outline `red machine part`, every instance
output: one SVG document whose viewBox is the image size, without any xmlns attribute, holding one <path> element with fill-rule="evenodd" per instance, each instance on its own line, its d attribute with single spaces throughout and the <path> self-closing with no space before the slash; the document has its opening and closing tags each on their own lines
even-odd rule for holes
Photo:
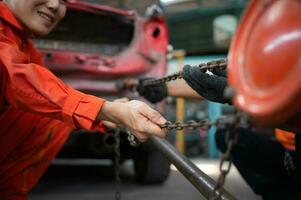
<svg viewBox="0 0 301 200">
<path fill-rule="evenodd" d="M 236 95 L 234 98 L 234 104 L 247 113 L 258 123 L 270 125 L 273 124 L 283 123 L 299 111 L 301 107 L 301 0 L 269 0 L 265 1 L 253 0 L 249 5 L 232 42 L 229 58 L 229 69 L 228 69 L 230 85 L 235 89 Z"/>
<path fill-rule="evenodd" d="M 88 91 L 116 93 L 120 91 L 116 87 L 116 81 L 124 78 L 146 76 L 159 77 L 164 75 L 166 71 L 167 57 L 167 47 L 169 42 L 167 25 L 165 19 L 162 14 L 157 14 L 154 9 L 154 15 L 143 17 L 133 11 L 122 10 L 110 7 L 76 0 L 68 1 L 68 7 L 69 11 L 76 11 L 76 13 L 89 13 L 100 19 L 107 15 L 116 17 L 122 21 L 128 22 L 130 21 L 134 28 L 133 35 L 129 44 L 121 51 L 113 55 L 105 55 L 101 53 L 93 53 L 76 49 L 61 49 L 45 47 L 41 46 L 40 49 L 45 58 L 45 64 L 62 79 L 67 83 L 79 90 Z"/>
<path fill-rule="evenodd" d="M 105 77 L 116 77 L 133 75 L 150 71 L 152 67 L 165 70 L 168 41 L 167 25 L 163 17 L 161 17 L 154 19 L 146 19 L 136 16 L 134 21 L 135 25 L 135 30 L 134 37 L 129 47 L 121 53 L 114 56 L 96 55 L 92 55 L 88 53 L 72 51 L 62 51 L 47 49 L 40 49 L 45 55 L 45 61 L 47 66 L 51 66 L 51 69 L 55 71 L 73 71 L 78 70 L 85 72 L 92 73 L 96 75 L 102 75 Z M 164 75 L 165 71 L 160 72 L 160 74 Z M 70 7 L 70 9 L 75 9 L 74 7 Z M 158 65 L 158 67 L 154 66 Z"/>
</svg>

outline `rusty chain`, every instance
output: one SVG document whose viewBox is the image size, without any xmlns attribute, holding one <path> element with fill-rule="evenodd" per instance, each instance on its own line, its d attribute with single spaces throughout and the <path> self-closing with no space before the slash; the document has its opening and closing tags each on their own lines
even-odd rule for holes
<svg viewBox="0 0 301 200">
<path fill-rule="evenodd" d="M 227 146 L 226 152 L 222 155 L 219 167 L 220 174 L 218 178 L 211 197 L 210 200 L 221 200 L 222 191 L 226 178 L 230 171 L 232 165 L 231 154 L 233 147 L 237 140 L 238 135 L 236 131 L 237 127 L 243 127 L 245 128 L 249 126 L 247 117 L 241 113 L 237 113 L 222 117 L 215 121 L 211 121 L 207 119 L 202 120 L 198 121 L 190 120 L 185 123 L 179 122 L 172 123 L 167 121 L 161 128 L 165 128 L 168 130 L 176 129 L 174 130 L 192 129 L 201 128 L 199 129 L 210 130 L 211 126 L 215 126 L 227 130 L 225 139 Z"/>
<path fill-rule="evenodd" d="M 114 149 L 115 157 L 114 155 L 115 173 L 115 200 L 121 200 L 121 195 L 120 188 L 121 184 L 120 177 L 120 130 L 121 129 L 117 128 L 114 135 L 115 142 Z"/>
<path fill-rule="evenodd" d="M 193 130 L 198 129 L 208 130 L 212 127 L 210 126 L 215 126 L 219 128 L 225 129 L 235 122 L 233 121 L 236 119 L 236 115 L 228 115 L 222 117 L 215 121 L 211 121 L 208 119 L 204 119 L 199 121 L 191 120 L 190 120 L 186 122 L 175 122 L 173 123 L 169 121 L 162 125 L 160 125 L 160 128 L 170 130 L 178 130 L 189 129 Z M 139 146 L 139 142 L 136 138 L 131 132 L 127 131 L 127 139 L 129 142 L 131 146 L 135 147 Z M 240 127 L 244 127 L 248 125 L 247 124 L 246 120 L 241 120 L 238 122 Z"/>
<path fill-rule="evenodd" d="M 144 86 L 148 86 L 155 85 L 168 82 L 174 80 L 183 78 L 182 77 L 183 71 L 180 71 L 173 74 L 157 79 L 150 79 L 144 80 L 141 84 Z M 228 60 L 226 59 L 228 58 L 223 58 L 225 59 L 221 59 L 207 62 L 199 64 L 198 67 L 200 67 L 202 69 L 212 70 L 217 68 L 224 69 L 227 67 Z"/>
<path fill-rule="evenodd" d="M 220 200 L 221 198 L 222 193 L 221 191 L 224 185 L 226 178 L 226 177 L 229 173 L 231 169 L 232 163 L 231 154 L 233 147 L 237 140 L 238 135 L 237 130 L 237 128 L 241 126 L 246 127 L 248 122 L 244 119 L 244 121 L 241 121 L 243 118 L 240 114 L 236 114 L 234 118 L 234 122 L 231 124 L 227 124 L 227 127 L 224 128 L 227 130 L 225 139 L 226 145 L 227 143 L 226 151 L 221 157 L 219 168 L 220 174 L 217 180 L 212 196 L 210 200 Z"/>
<path fill-rule="evenodd" d="M 159 126 L 163 129 L 171 130 L 175 130 L 192 129 L 192 130 L 197 129 L 209 130 L 212 126 L 216 126 L 217 128 L 226 129 L 226 134 L 225 141 L 227 146 L 226 151 L 221 157 L 219 168 L 220 173 L 213 191 L 212 196 L 210 200 L 221 200 L 222 191 L 226 178 L 229 173 L 231 169 L 232 164 L 231 155 L 232 150 L 237 140 L 238 134 L 236 129 L 240 127 L 247 128 L 249 124 L 247 116 L 242 113 L 236 113 L 234 114 L 221 117 L 215 121 L 210 121 L 209 119 L 205 119 L 198 121 L 190 120 L 186 122 L 177 122 L 173 123 L 169 121 L 163 125 Z M 133 138 L 135 139 L 133 135 L 131 141 L 128 137 L 130 143 Z"/>
<path fill-rule="evenodd" d="M 232 125 L 235 124 L 236 126 L 243 127 L 247 127 L 248 125 L 248 120 L 246 116 L 240 113 L 238 114 L 230 114 L 226 116 L 221 117 L 215 121 L 211 121 L 208 119 L 204 119 L 199 121 L 191 120 L 190 120 L 186 122 L 177 122 L 173 123 L 169 121 L 159 127 L 169 130 L 173 130 L 173 129 L 177 130 L 190 129 L 201 129 L 208 130 L 212 127 L 210 126 L 215 126 L 222 129 L 226 129 Z"/>
<path fill-rule="evenodd" d="M 213 191 L 212 198 L 211 196 L 210 200 L 220 200 L 221 198 L 222 193 L 221 190 L 222 190 L 227 176 L 231 169 L 232 163 L 231 157 L 231 153 L 233 146 L 235 142 L 234 138 L 230 137 L 232 138 L 229 137 L 230 133 L 231 132 L 227 131 L 226 136 L 227 140 L 226 138 L 227 149 L 226 151 L 222 156 L 220 162 L 219 169 L 220 173 Z"/>
<path fill-rule="evenodd" d="M 222 191 L 226 178 L 229 173 L 231 169 L 232 164 L 231 155 L 232 150 L 237 140 L 238 135 L 237 128 L 242 127 L 246 129 L 249 125 L 248 117 L 242 113 L 237 112 L 237 113 L 230 115 L 222 117 L 215 121 L 211 121 L 207 119 L 201 120 L 197 122 L 192 120 L 185 122 L 187 123 L 175 122 L 176 123 L 167 122 L 160 127 L 169 130 L 175 129 L 176 130 L 190 129 L 194 129 L 198 128 L 208 130 L 213 126 L 227 130 L 225 140 L 227 146 L 226 151 L 222 156 L 220 162 L 219 169 L 220 173 L 213 191 L 212 196 L 210 200 L 221 200 Z"/>
<path fill-rule="evenodd" d="M 209 130 L 213 126 L 227 130 L 226 131 L 226 141 L 227 147 L 226 152 L 222 155 L 219 167 L 220 173 L 215 187 L 214 188 L 212 196 L 210 200 L 220 200 L 222 194 L 221 190 L 223 187 L 227 176 L 230 171 L 232 165 L 231 156 L 231 152 L 234 145 L 237 139 L 237 134 L 236 129 L 239 127 L 248 127 L 248 120 L 245 115 L 240 113 L 236 113 L 236 114 L 225 116 L 215 121 L 211 121 L 207 119 L 202 120 L 198 121 L 191 120 L 186 122 L 177 122 L 173 123 L 169 121 L 159 127 L 169 130 L 198 129 Z M 144 80 L 141 84 L 144 86 L 148 86 L 155 85 L 168 82 L 174 80 L 183 78 L 182 73 L 184 72 L 180 71 L 175 73 L 159 79 L 150 79 Z M 217 68 L 225 69 L 227 67 L 228 59 L 222 59 L 199 64 L 198 66 L 202 69 L 206 69 L 210 71 Z M 128 140 L 131 134 L 129 133 Z M 132 137 L 130 141 L 134 139 Z"/>
</svg>

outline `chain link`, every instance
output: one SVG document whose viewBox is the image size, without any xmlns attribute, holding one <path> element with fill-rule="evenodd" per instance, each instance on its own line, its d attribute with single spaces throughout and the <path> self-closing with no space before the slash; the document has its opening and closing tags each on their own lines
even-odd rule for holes
<svg viewBox="0 0 301 200">
<path fill-rule="evenodd" d="M 177 129 L 175 130 L 192 129 L 200 129 L 209 130 L 213 126 L 227 130 L 226 137 L 227 151 L 222 155 L 219 168 L 220 172 L 216 185 L 214 189 L 212 197 L 210 200 L 220 200 L 222 193 L 221 189 L 223 188 L 226 178 L 226 177 L 230 171 L 232 165 L 231 154 L 232 149 L 237 139 L 237 132 L 234 130 L 239 127 L 248 127 L 248 120 L 245 116 L 240 113 L 236 113 L 236 114 L 221 118 L 215 121 L 211 121 L 207 119 L 202 120 L 198 121 L 191 120 L 186 122 L 177 122 L 173 123 L 169 121 L 159 127 L 169 130 Z M 142 81 L 142 86 L 149 86 L 156 85 L 168 82 L 174 80 L 183 78 L 183 70 L 159 79 L 150 79 Z M 228 63 L 228 59 L 222 59 L 199 64 L 198 66 L 202 69 L 210 71 L 214 69 L 226 69 Z M 130 142 L 135 140 L 129 136 L 132 134 L 129 134 L 128 139 Z"/>
<path fill-rule="evenodd" d="M 233 147 L 234 141 L 235 140 L 231 139 L 230 140 L 226 142 L 227 146 L 227 150 L 225 154 L 222 155 L 219 167 L 220 174 L 215 185 L 212 197 L 211 196 L 210 200 L 220 200 L 221 198 L 222 193 L 221 191 L 223 187 L 227 176 L 231 169 L 232 163 L 231 156 L 231 152 Z"/>
<path fill-rule="evenodd" d="M 231 169 L 232 163 L 231 153 L 234 145 L 237 141 L 238 133 L 236 129 L 241 125 L 242 117 L 240 114 L 236 114 L 238 115 L 235 115 L 235 120 L 232 124 L 228 124 L 226 128 L 226 134 L 225 141 L 227 146 L 226 151 L 221 157 L 219 168 L 220 174 L 217 180 L 217 182 L 214 188 L 213 194 L 210 200 L 220 200 L 221 198 L 222 192 L 221 190 L 223 189 L 226 178 L 226 177 L 229 173 Z M 246 125 L 245 121 L 243 121 L 243 125 L 245 126 Z"/>
<path fill-rule="evenodd" d="M 284 154 L 283 162 L 284 164 L 285 170 L 288 176 L 291 176 L 296 169 L 296 168 L 293 157 L 292 156 L 288 151 L 285 151 Z"/>
<path fill-rule="evenodd" d="M 168 130 L 176 129 L 177 130 L 190 129 L 194 129 L 198 128 L 208 130 L 213 126 L 227 130 L 225 140 L 227 147 L 226 152 L 222 155 L 219 167 L 220 174 L 218 178 L 217 182 L 214 188 L 212 196 L 210 200 L 221 200 L 222 191 L 226 178 L 230 171 L 232 165 L 231 154 L 233 147 L 237 140 L 238 134 L 236 130 L 239 127 L 248 127 L 249 125 L 247 116 L 241 113 L 235 113 L 235 114 L 224 116 L 215 121 L 211 121 L 207 119 L 201 120 L 197 122 L 192 120 L 185 122 L 187 123 L 178 122 L 172 123 L 168 121 L 163 126 L 162 124 L 161 128 L 165 128 Z"/>
<path fill-rule="evenodd" d="M 247 118 L 246 118 L 242 115 L 237 116 L 236 114 L 232 114 L 232 115 L 223 116 L 218 119 L 215 121 L 211 121 L 208 119 L 204 119 L 199 121 L 191 120 L 190 120 L 186 122 L 177 122 L 173 123 L 169 121 L 167 121 L 164 125 L 160 125 L 160 127 L 169 130 L 173 130 L 173 129 L 177 130 L 190 129 L 199 129 L 208 130 L 212 127 L 210 126 L 215 126 L 222 129 L 225 129 L 229 127 L 234 124 L 237 126 L 242 127 L 247 127 L 248 123 Z"/>
<path fill-rule="evenodd" d="M 173 123 L 169 121 L 164 124 L 159 127 L 164 128 L 168 130 L 173 130 L 173 129 L 177 130 L 190 129 L 196 129 L 198 128 L 207 130 L 211 127 L 212 123 L 209 120 L 205 119 L 206 120 L 197 121 L 199 122 L 192 120 L 185 122 L 187 123 L 183 122 L 177 122 Z"/>
<path fill-rule="evenodd" d="M 238 127 L 242 127 L 247 128 L 249 125 L 249 121 L 247 116 L 242 113 L 235 112 L 237 113 L 220 117 L 217 121 L 212 121 L 205 119 L 198 121 L 191 120 L 186 122 L 177 122 L 173 123 L 169 121 L 163 125 L 159 126 L 163 129 L 171 130 L 176 129 L 174 130 L 193 129 L 197 129 L 209 130 L 213 126 L 217 126 L 215 127 L 227 130 L 225 140 L 227 147 L 226 152 L 222 155 L 219 167 L 220 174 L 217 181 L 213 191 L 212 196 L 210 200 L 221 200 L 222 191 L 226 178 L 230 171 L 232 165 L 231 154 L 233 147 L 237 140 L 238 134 L 236 130 Z M 116 169 L 115 167 L 116 175 L 116 200 L 118 200 L 121 198 L 120 191 L 119 165 L 117 162 L 119 162 L 120 153 L 117 148 L 118 147 L 119 139 L 116 139 L 115 152 L 116 158 L 115 156 Z M 130 143 L 134 141 L 135 137 L 128 131 L 128 139 Z"/>
<path fill-rule="evenodd" d="M 117 128 L 114 135 L 115 143 L 114 149 L 115 155 L 115 188 L 115 200 L 121 200 L 121 193 L 120 188 L 121 184 L 120 177 L 120 130 L 121 129 Z"/>
<path fill-rule="evenodd" d="M 173 80 L 180 79 L 183 77 L 183 71 L 180 71 L 175 73 L 159 79 L 152 79 L 146 80 L 141 83 L 143 87 L 144 86 L 147 86 L 156 85 L 168 82 Z M 226 57 L 225 59 L 221 59 L 213 61 L 211 61 L 199 64 L 198 66 L 202 69 L 212 70 L 217 68 L 221 69 L 225 69 L 227 66 L 228 61 Z"/>
<path fill-rule="evenodd" d="M 127 140 L 129 141 L 130 145 L 134 147 L 138 147 L 140 144 L 140 143 L 137 139 L 131 132 L 127 130 L 126 132 L 127 134 Z"/>
</svg>

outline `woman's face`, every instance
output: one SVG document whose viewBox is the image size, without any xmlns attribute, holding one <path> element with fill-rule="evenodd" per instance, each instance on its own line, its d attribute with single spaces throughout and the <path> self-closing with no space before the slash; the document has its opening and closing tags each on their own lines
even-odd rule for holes
<svg viewBox="0 0 301 200">
<path fill-rule="evenodd" d="M 66 0 L 5 0 L 5 2 L 17 18 L 23 25 L 28 30 L 35 35 L 42 36 L 47 35 L 66 14 Z"/>
</svg>

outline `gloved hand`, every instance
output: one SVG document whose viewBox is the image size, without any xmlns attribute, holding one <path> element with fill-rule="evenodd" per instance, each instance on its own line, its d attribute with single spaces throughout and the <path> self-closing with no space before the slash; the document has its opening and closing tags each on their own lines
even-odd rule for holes
<svg viewBox="0 0 301 200">
<path fill-rule="evenodd" d="M 139 80 L 139 85 L 137 86 L 137 90 L 140 96 L 142 96 L 152 103 L 156 103 L 161 101 L 168 96 L 168 94 L 167 87 L 165 83 L 159 84 L 152 86 L 144 86 L 143 87 L 142 82 L 146 80 L 150 80 L 152 78 L 143 78 Z"/>
<path fill-rule="evenodd" d="M 226 70 L 216 69 L 212 70 L 213 75 L 206 74 L 206 70 L 203 70 L 196 66 L 185 65 L 183 69 L 183 79 L 187 82 L 189 86 L 193 89 L 200 95 L 208 100 L 221 103 L 231 103 L 230 100 L 224 97 L 224 91 L 227 85 L 227 79 Z"/>
</svg>

